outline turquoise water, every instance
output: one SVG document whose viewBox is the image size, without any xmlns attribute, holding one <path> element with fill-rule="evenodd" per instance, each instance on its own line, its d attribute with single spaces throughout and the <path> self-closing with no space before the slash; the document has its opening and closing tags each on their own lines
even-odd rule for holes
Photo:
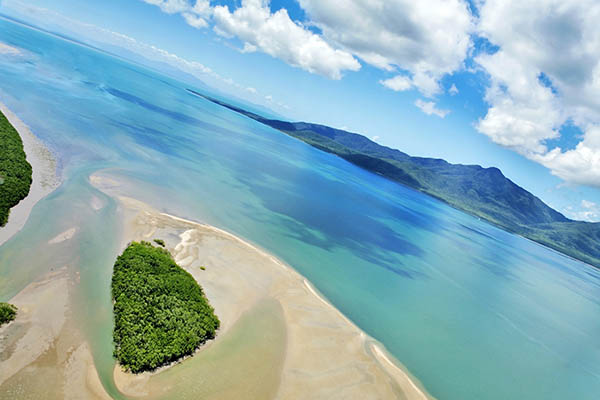
<svg viewBox="0 0 600 400">
<path fill-rule="evenodd" d="M 305 275 L 333 304 L 404 363 L 433 395 L 441 399 L 597 399 L 600 388 L 600 279 L 599 271 L 491 226 L 421 194 L 379 177 L 186 92 L 187 85 L 101 53 L 0 19 L 0 41 L 23 50 L 21 56 L 0 55 L 0 97 L 58 156 L 63 186 L 36 205 L 24 230 L 0 248 L 0 300 L 7 300 L 33 279 L 66 264 L 81 277 L 76 291 L 78 312 L 92 346 L 102 383 L 112 393 L 110 274 L 117 247 L 119 216 L 115 201 L 90 186 L 87 177 L 100 169 L 125 181 L 130 195 L 169 213 L 210 223 L 244 237 L 276 255 Z M 58 246 L 47 246 L 47 240 L 76 225 L 81 229 L 73 239 Z M 99 212 L 90 207 L 93 198 L 105 205 Z"/>
</svg>

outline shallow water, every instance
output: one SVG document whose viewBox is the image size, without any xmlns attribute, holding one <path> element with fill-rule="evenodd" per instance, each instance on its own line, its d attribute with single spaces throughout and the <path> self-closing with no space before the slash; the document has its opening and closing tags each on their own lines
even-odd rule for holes
<svg viewBox="0 0 600 400">
<path fill-rule="evenodd" d="M 153 399 L 216 399 L 221 400 L 236 399 L 260 400 L 273 398 L 279 389 L 280 376 L 285 355 L 286 335 L 283 312 L 280 304 L 274 300 L 264 300 L 243 314 L 237 322 L 217 341 L 188 360 L 152 377 L 147 387 L 149 393 L 154 393 Z"/>
<path fill-rule="evenodd" d="M 166 212 L 212 224 L 248 239 L 276 255 L 305 275 L 333 304 L 404 363 L 433 395 L 441 399 L 596 399 L 600 389 L 600 276 L 597 270 L 491 226 L 421 194 L 376 176 L 255 122 L 187 93 L 186 85 L 116 58 L 0 19 L 0 41 L 23 50 L 21 56 L 0 55 L 0 97 L 58 156 L 63 186 L 36 205 L 24 230 L 0 248 L 0 301 L 9 299 L 33 279 L 65 265 L 81 277 L 73 295 L 77 318 L 89 339 L 101 380 L 110 393 L 117 394 L 112 381 L 111 309 L 109 287 L 112 263 L 118 251 L 119 217 L 115 201 L 90 186 L 87 176 L 100 169 L 128 183 L 128 194 Z M 72 240 L 50 246 L 48 240 L 73 227 L 79 228 Z M 90 204 L 102 204 L 97 211 Z"/>
</svg>

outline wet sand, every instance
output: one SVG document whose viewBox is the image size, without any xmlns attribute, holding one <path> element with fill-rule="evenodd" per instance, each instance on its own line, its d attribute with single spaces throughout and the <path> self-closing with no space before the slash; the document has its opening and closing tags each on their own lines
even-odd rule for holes
<svg viewBox="0 0 600 400">
<path fill-rule="evenodd" d="M 259 248 L 223 230 L 159 212 L 140 202 L 122 195 L 119 182 L 101 174 L 91 177 L 92 184 L 119 200 L 124 217 L 123 248 L 132 240 L 163 239 L 178 264 L 190 272 L 201 285 L 222 323 L 216 339 L 203 347 L 195 355 L 174 366 L 156 372 L 135 375 L 123 372 L 117 365 L 114 372 L 115 385 L 123 392 L 131 396 L 150 398 L 187 398 L 181 391 L 189 392 L 191 379 L 208 378 L 216 372 L 202 367 L 205 353 L 218 353 L 223 357 L 211 360 L 218 367 L 216 376 L 237 370 L 248 361 L 227 355 L 226 347 L 235 346 L 248 358 L 265 357 L 252 371 L 259 379 L 243 379 L 237 383 L 240 390 L 227 397 L 224 392 L 234 381 L 219 382 L 209 378 L 201 390 L 205 398 L 239 398 L 239 393 L 246 393 L 245 398 L 310 399 L 428 399 L 426 392 L 379 344 L 363 332 L 316 292 L 307 280 L 291 268 Z M 265 326 L 274 326 L 279 317 L 283 322 L 283 330 L 269 339 L 276 354 L 252 351 L 262 347 L 260 337 L 247 341 L 240 332 L 248 331 L 248 316 L 257 313 L 272 321 Z M 278 389 L 267 397 L 265 392 L 255 397 L 251 395 L 256 385 Z M 266 302 L 272 304 L 271 312 L 259 311 Z M 178 378 L 177 370 L 188 377 Z M 215 397 L 210 394 L 221 393 Z"/>
<path fill-rule="evenodd" d="M 28 196 L 11 209 L 8 222 L 4 227 L 0 227 L 0 246 L 8 240 L 24 226 L 34 205 L 40 200 L 58 187 L 59 181 L 56 175 L 56 162 L 52 154 L 44 145 L 31 131 L 26 124 L 22 121 L 3 104 L 0 102 L 0 110 L 18 132 L 23 142 L 27 160 L 32 165 L 33 171 L 33 181 Z"/>
<path fill-rule="evenodd" d="M 50 399 L 110 399 L 104 391 L 97 374 L 89 347 L 76 327 L 70 317 L 69 297 L 74 281 L 67 268 L 63 267 L 30 284 L 9 301 L 18 307 L 16 319 L 0 328 L 0 398 L 5 399 L 31 398 Z"/>
</svg>

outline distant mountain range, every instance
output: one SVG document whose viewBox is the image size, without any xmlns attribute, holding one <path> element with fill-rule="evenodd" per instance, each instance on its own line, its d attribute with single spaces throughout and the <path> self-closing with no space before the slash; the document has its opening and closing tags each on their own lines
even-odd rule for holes
<svg viewBox="0 0 600 400">
<path fill-rule="evenodd" d="M 498 168 L 484 168 L 478 165 L 451 164 L 442 159 L 414 157 L 395 149 L 380 145 L 362 135 L 317 124 L 269 119 L 189 89 L 189 92 L 260 122 L 319 149 L 336 155 L 358 166 L 437 198 L 458 209 L 483 219 L 507 231 L 518 234 L 572 257 L 600 268 L 600 224 L 571 220 L 504 176 Z"/>
</svg>

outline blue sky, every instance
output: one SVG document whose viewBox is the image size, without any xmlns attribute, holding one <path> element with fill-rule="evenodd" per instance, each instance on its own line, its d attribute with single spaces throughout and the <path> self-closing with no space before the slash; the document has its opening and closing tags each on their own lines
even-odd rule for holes
<svg viewBox="0 0 600 400">
<path fill-rule="evenodd" d="M 596 2 L 537 0 L 524 3 L 515 0 L 493 1 L 432 0 L 428 2 L 393 0 L 382 3 L 359 0 L 250 0 L 233 1 L 183 0 L 0 0 L 0 12 L 49 29 L 60 31 L 101 47 L 121 46 L 151 60 L 166 62 L 224 92 L 266 107 L 290 119 L 316 122 L 365 134 L 378 142 L 414 155 L 444 158 L 450 162 L 500 167 L 505 175 L 570 217 L 600 221 L 600 51 L 600 29 L 596 27 L 600 9 Z"/>
</svg>

